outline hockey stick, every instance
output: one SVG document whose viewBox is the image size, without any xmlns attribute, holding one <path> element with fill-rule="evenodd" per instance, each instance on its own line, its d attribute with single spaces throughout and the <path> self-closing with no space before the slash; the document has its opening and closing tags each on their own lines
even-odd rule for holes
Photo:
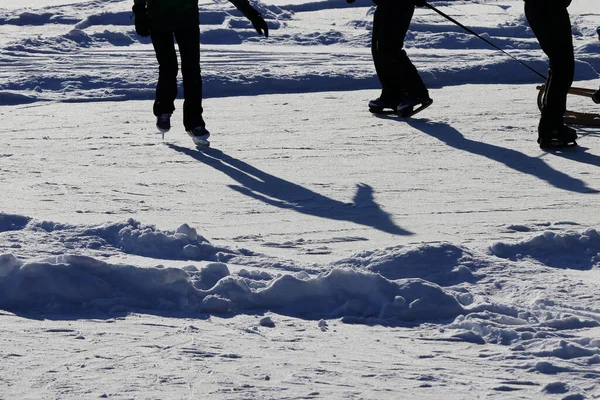
<svg viewBox="0 0 600 400">
<path fill-rule="evenodd" d="M 545 81 L 548 78 L 541 73 L 531 67 L 510 54 L 505 51 L 493 43 L 462 24 L 425 1 L 425 6 L 463 29 L 482 40 L 496 49 L 500 51 L 539 76 Z"/>
</svg>

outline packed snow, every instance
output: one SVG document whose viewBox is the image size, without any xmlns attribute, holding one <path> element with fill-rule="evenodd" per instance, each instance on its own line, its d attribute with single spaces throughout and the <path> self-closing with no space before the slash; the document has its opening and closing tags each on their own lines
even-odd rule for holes
<svg viewBox="0 0 600 400">
<path fill-rule="evenodd" d="M 200 153 L 182 131 L 179 99 L 172 129 L 161 141 L 151 112 L 157 69 L 150 41 L 135 34 L 128 0 L 3 0 L 0 9 L 0 262 L 0 399 L 27 398 L 349 398 L 390 399 L 543 398 L 568 400 L 600 398 L 600 222 L 598 215 L 600 148 L 596 127 L 578 127 L 580 149 L 548 155 L 536 146 L 538 76 L 428 9 L 417 9 L 406 42 L 407 51 L 430 89 L 434 104 L 412 121 L 370 115 L 365 104 L 379 93 L 369 48 L 373 6 L 365 0 L 349 5 L 343 0 L 277 0 L 253 3 L 269 23 L 270 38 L 262 38 L 228 1 L 200 1 L 201 59 L 207 125 L 213 146 Z M 547 62 L 524 18 L 522 0 L 498 1 L 432 1 L 434 5 L 543 74 Z M 575 87 L 600 87 L 599 0 L 575 0 L 570 8 L 577 64 Z M 598 113 L 598 104 L 573 96 L 569 108 Z"/>
</svg>

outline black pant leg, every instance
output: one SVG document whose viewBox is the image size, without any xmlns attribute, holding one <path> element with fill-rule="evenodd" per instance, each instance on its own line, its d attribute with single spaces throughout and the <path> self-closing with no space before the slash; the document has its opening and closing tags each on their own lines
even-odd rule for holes
<svg viewBox="0 0 600 400">
<path fill-rule="evenodd" d="M 155 30 L 151 30 L 151 37 L 159 67 L 159 73 L 158 82 L 156 88 L 156 95 L 153 110 L 155 115 L 166 114 L 172 114 L 175 109 L 174 105 L 174 101 L 177 96 L 177 80 L 178 66 L 174 43 L 173 33 L 165 31 Z"/>
<path fill-rule="evenodd" d="M 562 125 L 563 116 L 566 110 L 567 95 L 573 81 L 575 64 L 570 20 L 567 8 L 567 2 L 563 0 L 551 0 L 547 1 L 535 0 L 527 0 L 525 4 L 525 13 L 530 26 L 539 42 L 540 46 L 549 59 L 549 68 L 544 99 L 542 109 L 541 126 L 553 127 Z"/>
<path fill-rule="evenodd" d="M 417 70 L 408 57 L 403 47 L 405 38 L 414 12 L 414 6 L 411 2 L 393 1 L 391 2 L 383 2 L 378 5 L 374 14 L 371 49 L 377 75 L 382 86 L 382 97 L 388 101 L 400 101 L 406 94 L 410 97 L 428 97 L 428 91 Z"/>
<path fill-rule="evenodd" d="M 183 120 L 185 129 L 190 130 L 198 126 L 204 126 L 204 122 L 202 116 L 203 111 L 202 104 L 202 82 L 200 66 L 200 57 L 199 26 L 197 25 L 181 30 L 175 32 L 181 58 L 181 67 L 183 79 L 184 101 L 183 112 L 184 116 Z"/>
</svg>

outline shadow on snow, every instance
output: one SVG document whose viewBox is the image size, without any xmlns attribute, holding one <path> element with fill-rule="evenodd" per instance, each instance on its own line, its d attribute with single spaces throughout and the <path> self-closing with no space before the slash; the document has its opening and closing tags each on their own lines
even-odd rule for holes
<svg viewBox="0 0 600 400">
<path fill-rule="evenodd" d="M 347 221 L 362 225 L 371 227 L 384 232 L 396 235 L 412 235 L 413 233 L 396 225 L 391 218 L 374 200 L 372 187 L 365 184 L 358 184 L 356 193 L 351 204 L 335 200 L 293 183 L 269 174 L 213 148 L 207 148 L 201 152 L 172 144 L 167 145 L 174 150 L 187 155 L 222 172 L 239 183 L 241 185 L 229 185 L 230 188 L 240 193 L 270 205 L 284 209 L 290 209 L 301 213 L 334 220 Z"/>
<path fill-rule="evenodd" d="M 512 169 L 522 173 L 531 175 L 549 183 L 556 188 L 568 191 L 582 193 L 599 193 L 599 191 L 589 187 L 582 181 L 554 169 L 541 159 L 528 156 L 518 151 L 490 144 L 467 139 L 457 130 L 448 124 L 437 122 L 433 122 L 427 119 L 409 120 L 405 121 L 412 127 L 457 149 L 485 157 L 503 164 Z M 584 161 L 594 165 L 600 165 L 600 157 L 587 155 Z M 582 156 L 579 151 L 576 157 Z"/>
</svg>

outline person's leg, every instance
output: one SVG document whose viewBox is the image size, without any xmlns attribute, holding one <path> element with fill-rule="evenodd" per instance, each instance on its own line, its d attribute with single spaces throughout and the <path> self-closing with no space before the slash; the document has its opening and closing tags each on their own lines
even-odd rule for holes
<svg viewBox="0 0 600 400">
<path fill-rule="evenodd" d="M 575 64 L 570 19 L 564 1 L 555 1 L 527 0 L 525 6 L 525 12 L 530 26 L 539 42 L 540 46 L 549 58 L 549 68 L 542 108 L 542 115 L 540 121 L 540 129 L 544 131 L 563 126 L 563 117 L 566 110 L 567 95 L 573 81 Z"/>
<path fill-rule="evenodd" d="M 183 78 L 184 102 L 183 110 L 184 118 L 184 126 L 187 131 L 200 126 L 204 127 L 205 123 L 202 117 L 203 110 L 202 105 L 202 83 L 200 66 L 199 33 L 200 35 L 199 26 L 195 26 L 178 31 L 175 33 L 181 57 L 181 66 Z"/>
<path fill-rule="evenodd" d="M 372 52 L 377 74 L 382 85 L 382 96 L 401 100 L 404 95 L 413 98 L 428 98 L 428 91 L 417 70 L 408 57 L 403 47 L 405 38 L 414 12 L 414 6 L 409 2 L 385 2 L 377 7 L 374 17 L 372 47 Z"/>
<path fill-rule="evenodd" d="M 159 66 L 159 73 L 158 82 L 156 88 L 156 96 L 153 108 L 154 115 L 158 116 L 162 114 L 172 114 L 175 108 L 174 101 L 177 95 L 177 79 L 178 67 L 176 54 L 174 44 L 173 34 L 169 32 L 165 32 L 154 29 L 151 32 L 152 43 L 155 51 Z"/>
<path fill-rule="evenodd" d="M 392 10 L 397 10 L 397 7 L 392 8 L 379 5 L 376 9 L 373 18 L 373 25 L 371 45 L 371 51 L 376 72 L 382 87 L 382 90 L 380 98 L 383 102 L 396 105 L 401 101 L 405 94 L 402 86 L 402 76 L 400 76 L 399 65 L 403 45 L 404 37 L 411 19 L 401 21 L 396 16 L 392 14 Z M 395 25 L 404 25 L 399 27 Z"/>
</svg>

